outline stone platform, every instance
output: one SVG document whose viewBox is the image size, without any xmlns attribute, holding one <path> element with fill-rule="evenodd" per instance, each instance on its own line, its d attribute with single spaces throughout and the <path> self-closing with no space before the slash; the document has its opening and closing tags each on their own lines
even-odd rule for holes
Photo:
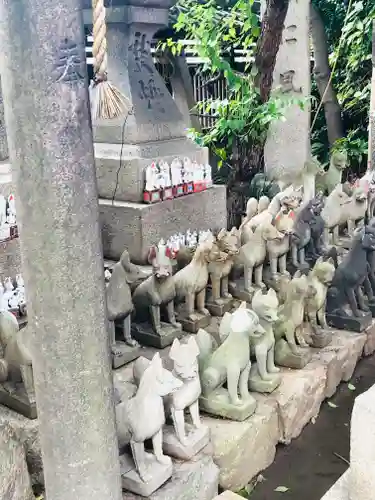
<svg viewBox="0 0 375 500">
<path fill-rule="evenodd" d="M 360 333 L 341 331 L 334 331 L 332 344 L 323 349 L 314 351 L 312 359 L 303 370 L 294 370 L 283 368 L 281 372 L 282 380 L 281 385 L 270 395 L 254 394 L 258 404 L 254 415 L 242 422 L 237 422 L 215 418 L 202 414 L 202 422 L 210 428 L 211 436 L 211 443 L 200 456 L 186 463 L 176 461 L 176 474 L 165 486 L 151 497 L 153 500 L 177 498 L 182 484 L 188 485 L 195 489 L 196 496 L 183 496 L 188 500 L 195 498 L 208 500 L 214 497 L 215 493 L 209 497 L 213 488 L 215 471 L 210 455 L 220 471 L 219 481 L 222 488 L 237 491 L 245 486 L 274 461 L 277 443 L 288 443 L 302 432 L 304 426 L 317 417 L 322 402 L 334 394 L 339 383 L 350 379 L 359 359 L 363 356 L 372 354 L 375 349 L 375 321 L 366 332 Z M 33 483 L 38 485 L 42 480 L 42 469 L 40 447 L 37 435 L 37 420 L 31 421 L 0 405 L 0 423 L 7 420 L 15 430 L 20 440 L 25 443 L 27 460 Z M 132 363 L 115 371 L 115 384 L 132 381 Z M 151 358 L 156 350 L 152 348 L 142 348 L 142 355 Z M 160 351 L 163 358 L 167 357 L 169 348 Z M 124 499 L 129 500 L 138 498 L 125 493 Z M 328 497 L 323 500 L 332 500 L 336 497 Z M 202 496 L 197 495 L 198 487 Z"/>
<path fill-rule="evenodd" d="M 208 190 L 149 205 L 138 203 L 108 200 L 103 198 L 99 199 L 100 216 L 102 229 L 104 257 L 118 261 L 125 247 L 128 249 L 132 262 L 139 264 L 145 264 L 149 248 L 162 238 L 166 239 L 177 233 L 184 233 L 188 230 L 213 230 L 215 225 L 218 229 L 226 227 L 226 187 L 216 185 Z"/>
<path fill-rule="evenodd" d="M 99 198 L 112 200 L 115 191 L 116 193 L 115 199 L 121 201 L 128 201 L 138 203 L 143 201 L 143 193 L 145 178 L 145 170 L 153 161 L 164 160 L 170 165 L 176 157 L 182 158 L 186 156 L 191 160 L 204 165 L 208 163 L 208 150 L 198 146 L 190 140 L 184 137 L 182 138 L 172 139 L 133 145 L 129 144 L 121 145 L 121 139 L 118 144 L 97 142 L 94 144 Z"/>
<path fill-rule="evenodd" d="M 349 493 L 349 468 L 324 496 L 321 500 L 350 500 Z"/>
</svg>

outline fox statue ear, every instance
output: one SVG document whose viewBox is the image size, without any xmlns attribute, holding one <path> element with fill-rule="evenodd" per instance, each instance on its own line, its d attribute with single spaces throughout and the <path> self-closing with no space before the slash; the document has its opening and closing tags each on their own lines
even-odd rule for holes
<svg viewBox="0 0 375 500">
<path fill-rule="evenodd" d="M 150 364 L 155 370 L 157 374 L 160 374 L 163 368 L 162 363 L 159 352 L 157 352 L 152 359 Z"/>
<path fill-rule="evenodd" d="M 148 256 L 148 261 L 150 265 L 155 258 L 156 258 L 157 250 L 156 246 L 154 245 L 149 249 Z"/>
<path fill-rule="evenodd" d="M 217 240 L 220 240 L 225 237 L 226 233 L 226 229 L 222 228 L 219 232 L 217 236 Z"/>
<path fill-rule="evenodd" d="M 175 338 L 172 344 L 171 348 L 169 352 L 169 358 L 174 361 L 175 361 L 177 357 L 177 353 L 180 346 L 180 343 L 178 339 L 176 338 Z"/>
<path fill-rule="evenodd" d="M 191 336 L 188 341 L 187 344 L 192 353 L 195 357 L 199 356 L 200 352 L 198 345 L 194 337 Z"/>
<path fill-rule="evenodd" d="M 268 295 L 272 297 L 277 297 L 277 295 L 274 289 L 272 288 L 270 288 L 267 294 Z"/>
</svg>

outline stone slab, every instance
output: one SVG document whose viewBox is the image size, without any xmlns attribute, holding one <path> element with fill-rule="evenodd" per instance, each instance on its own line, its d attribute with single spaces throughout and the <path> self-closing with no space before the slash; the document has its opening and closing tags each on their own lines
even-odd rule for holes
<svg viewBox="0 0 375 500">
<path fill-rule="evenodd" d="M 180 339 L 184 334 L 182 327 L 178 328 L 172 325 L 167 323 L 161 322 L 162 334 L 160 335 L 154 332 L 152 326 L 148 323 L 132 323 L 132 337 L 136 340 L 142 345 L 153 347 L 160 349 L 162 349 L 172 344 L 175 338 Z"/>
<path fill-rule="evenodd" d="M 147 468 L 147 472 L 149 476 L 146 481 L 142 479 L 136 469 L 132 457 L 126 454 L 120 455 L 120 466 L 122 486 L 123 490 L 128 490 L 137 494 L 143 497 L 149 497 L 165 483 L 171 477 L 173 469 L 171 459 L 169 464 L 163 464 L 157 461 L 155 455 L 145 451 L 145 459 Z"/>
<path fill-rule="evenodd" d="M 350 452 L 349 496 L 350 500 L 373 500 L 375 489 L 375 427 L 374 423 L 375 419 L 375 384 L 371 388 L 357 397 L 354 404 L 351 421 Z"/>
<path fill-rule="evenodd" d="M 0 384 L 0 404 L 8 407 L 14 410 L 28 418 L 33 419 L 37 419 L 37 410 L 35 402 L 30 404 L 26 393 L 22 384 L 20 383 L 15 386 L 14 392 L 9 392 Z"/>
<path fill-rule="evenodd" d="M 352 332 L 343 331 L 333 333 L 331 344 L 320 350 L 314 350 L 312 362 L 308 366 L 315 364 L 321 366 L 325 366 L 327 371 L 326 376 L 326 384 L 324 393 L 325 399 L 333 396 L 339 384 L 342 380 L 347 381 L 351 378 L 356 365 L 362 354 L 364 345 L 366 341 L 366 335 Z"/>
<path fill-rule="evenodd" d="M 213 499 L 214 500 L 240 500 L 244 497 L 242 497 L 231 491 L 227 490 L 228 491 L 225 491 Z"/>
<path fill-rule="evenodd" d="M 0 424 L 0 498 L 3 500 L 34 500 L 34 496 L 31 487 L 30 479 L 26 464 L 24 448 L 15 435 L 14 431 L 9 424 Z"/>
<path fill-rule="evenodd" d="M 198 332 L 200 328 L 204 329 L 209 326 L 211 320 L 211 316 L 205 315 L 196 311 L 188 318 L 182 311 L 182 314 L 177 313 L 177 319 L 181 324 L 184 331 L 194 334 Z"/>
<path fill-rule="evenodd" d="M 32 485 L 44 485 L 42 460 L 40 443 L 38 435 L 38 420 L 31 420 L 16 412 L 0 404 L 0 425 L 6 423 L 13 430 L 18 441 L 24 446 L 28 468 L 31 476 Z"/>
<path fill-rule="evenodd" d="M 112 349 L 111 357 L 112 355 L 112 368 L 116 369 L 136 359 L 141 355 L 141 351 L 140 347 L 133 347 L 128 345 L 124 342 L 117 341 L 115 348 L 115 354 Z"/>
<path fill-rule="evenodd" d="M 366 341 L 363 350 L 363 356 L 369 356 L 375 352 L 375 322 L 373 319 L 371 326 L 365 331 L 366 335 Z"/>
<path fill-rule="evenodd" d="M 285 339 L 280 339 L 275 346 L 275 363 L 277 366 L 281 366 L 290 368 L 299 369 L 303 368 L 312 358 L 312 353 L 311 349 L 307 348 L 298 348 L 298 353 L 293 353 Z"/>
<path fill-rule="evenodd" d="M 173 473 L 171 479 L 161 488 L 149 497 L 149 500 L 212 500 L 218 493 L 218 485 L 219 471 L 211 457 L 202 454 L 187 462 L 174 461 L 173 466 Z M 123 492 L 123 500 L 140 500 L 142 497 L 127 492 Z"/>
<path fill-rule="evenodd" d="M 211 393 L 207 399 L 205 396 L 201 395 L 199 399 L 199 405 L 200 409 L 208 414 L 217 416 L 225 419 L 229 419 L 241 422 L 249 418 L 254 413 L 257 404 L 255 399 L 250 396 L 247 400 L 242 400 L 240 405 L 233 405 L 230 401 L 228 391 L 223 388 L 218 388 Z"/>
<path fill-rule="evenodd" d="M 318 416 L 321 404 L 324 399 L 327 371 L 325 366 L 309 363 L 302 370 L 282 369 L 281 374 L 282 380 L 280 386 L 268 397 L 277 403 L 280 426 L 280 443 L 289 444 L 292 439 L 299 436 L 304 426 L 314 418 Z"/>
<path fill-rule="evenodd" d="M 191 160 L 204 165 L 208 163 L 208 150 L 198 146 L 186 138 L 167 140 L 137 145 L 125 145 L 121 148 L 121 144 L 94 143 L 99 198 L 111 200 L 115 194 L 115 200 L 137 202 L 142 202 L 145 179 L 145 169 L 152 161 L 166 161 L 169 165 L 177 157 L 184 157 L 188 156 Z"/>
<path fill-rule="evenodd" d="M 212 316 L 221 317 L 227 312 L 231 311 L 231 310 L 233 306 L 233 299 L 222 298 L 218 300 L 220 301 L 215 302 L 211 301 L 210 298 L 206 301 L 206 307 L 209 311 Z"/>
<path fill-rule="evenodd" d="M 247 485 L 249 481 L 273 462 L 280 434 L 276 402 L 268 398 L 255 394 L 258 404 L 254 414 L 248 419 L 242 422 L 218 419 L 202 415 L 202 422 L 210 428 L 214 461 L 220 469 L 220 485 L 223 489 L 238 490 Z"/>
<path fill-rule="evenodd" d="M 327 323 L 334 328 L 339 329 L 345 329 L 349 331 L 360 332 L 364 331 L 371 326 L 372 322 L 372 317 L 371 313 L 368 313 L 363 316 L 359 317 L 349 316 L 340 316 L 333 314 L 327 313 L 326 316 Z"/>
<path fill-rule="evenodd" d="M 226 227 L 227 222 L 226 203 L 226 186 L 214 186 L 207 190 L 199 193 L 195 193 L 179 198 L 165 201 L 151 205 L 128 202 L 113 202 L 103 199 L 99 199 L 100 216 L 102 231 L 104 255 L 107 259 L 119 260 L 124 248 L 128 249 L 132 262 L 139 264 L 147 263 L 147 255 L 150 247 L 162 238 L 167 239 L 174 234 L 181 232 L 185 233 L 188 229 L 205 230 Z"/>
<path fill-rule="evenodd" d="M 210 436 L 208 427 L 203 426 L 198 429 L 189 424 L 185 425 L 187 440 L 187 444 L 183 445 L 178 439 L 173 426 L 169 425 L 166 425 L 163 430 L 163 449 L 165 454 L 182 460 L 190 460 L 209 444 Z"/>
<path fill-rule="evenodd" d="M 350 500 L 349 495 L 349 481 L 350 469 L 348 469 L 330 489 L 322 498 L 321 500 Z M 360 500 L 359 498 L 356 500 Z"/>
<path fill-rule="evenodd" d="M 281 377 L 279 373 L 272 374 L 272 378 L 268 380 L 263 380 L 260 376 L 257 365 L 257 363 L 252 363 L 252 364 L 249 376 L 249 390 L 254 392 L 265 393 L 271 393 L 280 385 L 281 381 Z"/>
</svg>

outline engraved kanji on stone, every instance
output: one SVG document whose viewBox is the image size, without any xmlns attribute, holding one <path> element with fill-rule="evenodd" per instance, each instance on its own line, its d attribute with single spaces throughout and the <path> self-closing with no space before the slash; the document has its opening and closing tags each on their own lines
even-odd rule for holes
<svg viewBox="0 0 375 500">
<path fill-rule="evenodd" d="M 140 88 L 139 95 L 140 98 L 148 101 L 147 105 L 148 109 L 152 109 L 154 101 L 158 101 L 158 99 L 164 97 L 164 93 L 157 87 L 153 78 L 150 78 L 147 84 L 142 80 L 139 81 Z M 164 107 L 159 106 L 159 110 L 164 113 L 165 111 Z"/>
<path fill-rule="evenodd" d="M 65 38 L 61 44 L 59 50 L 58 59 L 55 65 L 56 81 L 67 83 L 79 81 L 84 79 L 84 75 L 82 67 L 82 62 L 77 44 L 73 41 Z"/>
<path fill-rule="evenodd" d="M 139 32 L 135 32 L 133 44 L 129 46 L 129 50 L 133 53 L 135 65 L 134 72 L 141 72 L 144 68 L 149 74 L 153 74 L 153 69 L 151 65 L 146 62 L 149 57 L 150 49 L 150 43 L 147 39 L 146 35 Z"/>
<path fill-rule="evenodd" d="M 284 73 L 280 73 L 280 84 L 282 88 L 282 92 L 285 93 L 292 91 L 301 93 L 302 91 L 302 87 L 297 87 L 294 85 L 294 81 L 295 71 L 293 70 L 289 70 Z"/>
</svg>

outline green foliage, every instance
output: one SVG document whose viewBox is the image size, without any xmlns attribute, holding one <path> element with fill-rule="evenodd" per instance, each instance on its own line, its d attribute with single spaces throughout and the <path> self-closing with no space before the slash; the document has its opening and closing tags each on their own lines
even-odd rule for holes
<svg viewBox="0 0 375 500">
<path fill-rule="evenodd" d="M 230 161 L 234 145 L 239 142 L 244 150 L 244 146 L 264 142 L 269 125 L 272 121 L 284 119 L 285 109 L 293 103 L 297 103 L 302 107 L 305 102 L 291 98 L 280 92 L 275 92 L 267 102 L 262 102 L 257 82 L 257 72 L 255 64 L 255 57 L 257 42 L 260 32 L 259 7 L 254 0 L 238 0 L 234 2 L 222 2 L 214 0 L 178 0 L 174 12 L 174 29 L 179 38 L 183 37 L 194 41 L 196 45 L 196 54 L 205 61 L 200 72 L 208 82 L 221 74 L 225 78 L 227 86 L 227 94 L 225 99 L 207 99 L 197 104 L 196 111 L 200 113 L 212 113 L 216 119 L 215 125 L 209 130 L 202 133 L 190 132 L 192 137 L 201 145 L 209 146 L 220 158 L 219 166 Z M 162 44 L 162 48 L 168 47 L 175 55 L 182 50 L 182 45 L 170 38 Z M 240 49 L 247 55 L 244 65 L 238 66 L 234 60 L 234 49 Z"/>
<path fill-rule="evenodd" d="M 332 80 L 342 111 L 343 124 L 346 131 L 346 138 L 338 143 L 337 148 L 346 148 L 352 169 L 357 173 L 365 169 L 368 137 L 368 119 L 370 99 L 371 74 L 372 70 L 371 57 L 372 22 L 375 17 L 375 2 L 364 0 L 352 0 L 349 5 L 350 9 L 345 27 L 344 22 L 347 9 L 347 2 L 339 2 L 335 0 L 313 0 L 314 4 L 319 10 L 323 19 L 328 39 L 331 69 L 336 61 L 336 67 Z M 312 135 L 314 153 L 318 153 L 321 162 L 327 161 L 328 151 L 328 143 L 323 110 L 321 110 Z M 317 87 L 313 84 L 313 95 L 318 97 Z"/>
</svg>

